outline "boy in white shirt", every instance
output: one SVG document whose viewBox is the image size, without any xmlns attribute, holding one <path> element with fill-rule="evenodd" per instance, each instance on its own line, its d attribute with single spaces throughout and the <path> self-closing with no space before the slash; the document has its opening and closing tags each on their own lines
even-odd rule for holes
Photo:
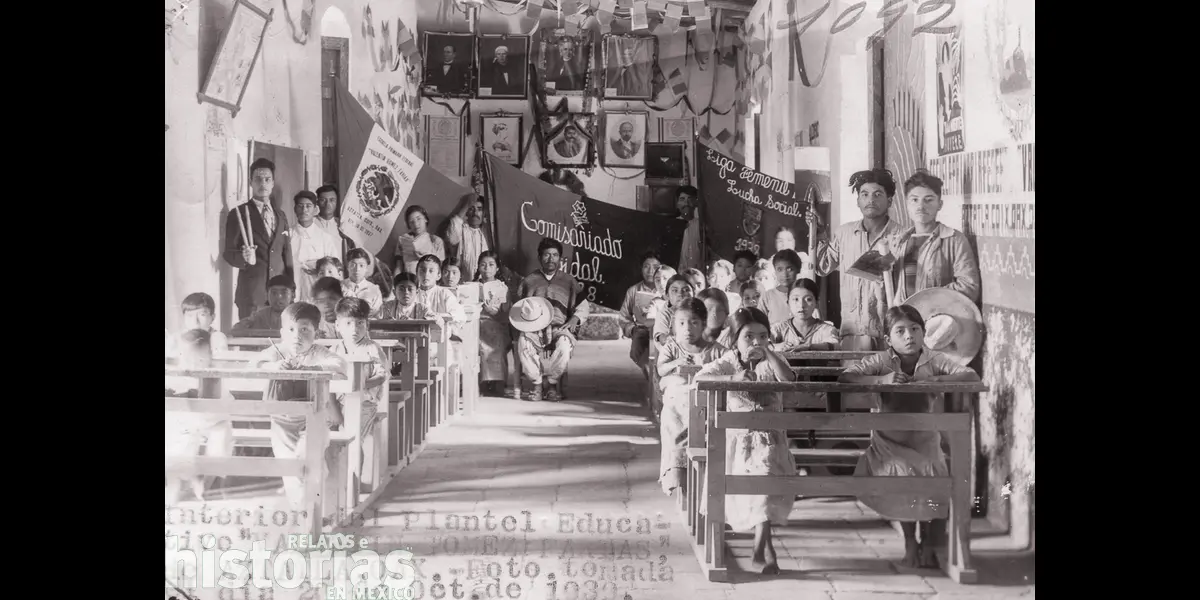
<svg viewBox="0 0 1200 600">
<path fill-rule="evenodd" d="M 341 239 L 315 223 L 317 212 L 316 196 L 305 189 L 294 196 L 294 208 L 298 223 L 290 228 L 290 245 L 293 259 L 295 283 L 298 294 L 297 301 L 311 302 L 310 290 L 312 285 L 319 276 L 316 270 L 317 262 L 324 257 L 341 255 Z"/>
<path fill-rule="evenodd" d="M 190 294 L 183 299 L 181 306 L 183 319 L 182 326 L 182 332 L 194 330 L 202 330 L 210 334 L 210 345 L 212 350 L 218 352 L 228 350 L 226 335 L 212 327 L 215 317 L 215 302 L 211 296 L 206 293 L 199 292 Z M 167 357 L 175 357 L 178 353 L 179 341 L 175 335 L 168 339 L 166 351 Z"/>
<path fill-rule="evenodd" d="M 343 296 L 360 298 L 367 301 L 372 313 L 376 313 L 383 304 L 383 296 L 379 286 L 367 279 L 372 263 L 372 257 L 365 249 L 356 248 L 349 251 L 346 256 L 346 264 L 347 278 L 342 284 Z"/>
</svg>

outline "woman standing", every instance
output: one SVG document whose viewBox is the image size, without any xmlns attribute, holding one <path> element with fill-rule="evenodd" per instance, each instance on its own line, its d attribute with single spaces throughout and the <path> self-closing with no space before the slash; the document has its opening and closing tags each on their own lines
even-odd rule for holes
<svg viewBox="0 0 1200 600">
<path fill-rule="evenodd" d="M 943 287 L 962 293 L 973 302 L 978 302 L 980 295 L 980 273 L 977 260 L 964 234 L 937 221 L 937 216 L 942 207 L 942 180 L 921 168 L 904 183 L 905 204 L 914 224 L 913 233 L 897 252 L 897 262 L 892 275 L 896 278 L 896 296 L 892 303 L 894 307 L 915 293 L 928 288 Z"/>
<path fill-rule="evenodd" d="M 423 256 L 432 255 L 438 257 L 439 261 L 444 261 L 446 256 L 444 240 L 428 231 L 429 221 L 428 212 L 422 206 L 414 205 L 406 209 L 404 215 L 405 221 L 409 228 L 410 232 L 400 236 L 395 251 L 394 261 L 396 272 L 402 272 L 415 273 L 417 261 Z"/>
</svg>

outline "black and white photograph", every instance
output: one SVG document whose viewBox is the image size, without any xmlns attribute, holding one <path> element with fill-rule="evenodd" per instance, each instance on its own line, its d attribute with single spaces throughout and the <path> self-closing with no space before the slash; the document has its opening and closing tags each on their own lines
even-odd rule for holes
<svg viewBox="0 0 1200 600">
<path fill-rule="evenodd" d="M 431 33 L 425 33 L 425 41 L 423 54 L 425 62 L 422 92 L 428 96 L 470 97 L 472 90 L 473 64 L 476 36 L 464 33 Z"/>
<path fill-rule="evenodd" d="M 478 55 L 477 62 L 479 75 L 477 97 L 482 98 L 513 99 L 522 99 L 528 96 L 527 76 L 528 52 L 530 40 L 528 36 L 492 35 L 480 35 L 477 43 Z"/>
<path fill-rule="evenodd" d="M 542 130 L 547 144 L 543 154 L 543 165 L 547 167 L 592 167 L 592 144 L 590 138 L 594 116 L 589 114 L 574 113 L 567 116 L 551 116 L 543 119 Z"/>
<path fill-rule="evenodd" d="M 592 43 L 588 35 L 568 36 L 560 30 L 546 31 L 539 44 L 539 66 L 542 76 L 545 90 L 548 95 L 582 95 L 588 80 L 591 64 Z"/>
<path fill-rule="evenodd" d="M 647 124 L 649 114 L 645 111 L 608 111 L 605 115 L 603 141 L 602 163 L 605 167 L 642 169 L 646 167 L 645 147 L 648 135 Z"/>
<path fill-rule="evenodd" d="M 646 157 L 645 162 L 647 179 L 680 179 L 684 178 L 686 171 L 685 154 L 687 145 L 683 142 L 646 142 Z"/>
<path fill-rule="evenodd" d="M 521 153 L 524 146 L 523 139 L 523 118 L 521 114 L 497 113 L 480 115 L 480 129 L 481 143 L 484 151 L 516 167 L 521 167 Z"/>
<path fill-rule="evenodd" d="M 603 39 L 603 58 L 604 72 L 603 95 L 605 99 L 651 99 L 653 86 L 653 66 L 657 58 L 658 39 L 653 36 L 615 35 L 605 35 Z"/>
</svg>

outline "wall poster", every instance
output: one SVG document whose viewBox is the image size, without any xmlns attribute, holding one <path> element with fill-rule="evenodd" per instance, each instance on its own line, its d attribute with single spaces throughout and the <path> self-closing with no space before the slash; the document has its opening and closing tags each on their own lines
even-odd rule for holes
<svg viewBox="0 0 1200 600">
<path fill-rule="evenodd" d="M 957 29 L 951 34 L 938 36 L 938 42 L 936 58 L 936 83 L 938 154 L 943 155 L 964 151 L 964 125 L 961 93 L 962 89 L 963 65 L 961 29 Z"/>
</svg>

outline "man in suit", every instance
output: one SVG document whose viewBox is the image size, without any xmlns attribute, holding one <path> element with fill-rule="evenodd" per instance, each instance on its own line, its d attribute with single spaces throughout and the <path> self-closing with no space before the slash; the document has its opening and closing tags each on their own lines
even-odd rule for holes
<svg viewBox="0 0 1200 600">
<path fill-rule="evenodd" d="M 610 140 L 611 147 L 614 153 L 621 159 L 632 159 L 637 155 L 641 147 L 641 143 L 632 139 L 634 127 L 632 122 L 626 121 L 619 124 L 619 138 Z"/>
<path fill-rule="evenodd" d="M 287 234 L 288 222 L 284 213 L 270 204 L 270 196 L 274 187 L 275 165 L 269 160 L 260 157 L 250 166 L 252 199 L 236 207 L 227 215 L 224 245 L 222 256 L 226 263 L 239 270 L 234 301 L 238 309 L 238 319 L 244 319 L 267 303 L 267 281 L 277 275 L 284 275 L 290 280 L 292 276 L 292 258 Z M 250 231 L 251 243 L 246 243 L 243 227 Z"/>
<path fill-rule="evenodd" d="M 456 61 L 456 52 L 453 46 L 448 45 L 443 48 L 443 62 L 432 69 L 427 78 L 428 83 L 437 86 L 438 93 L 462 93 L 466 91 L 467 80 L 465 67 Z"/>
<path fill-rule="evenodd" d="M 582 142 L 578 139 L 576 130 L 573 125 L 569 124 L 565 126 L 563 133 L 563 138 L 556 142 L 553 147 L 560 156 L 567 159 L 574 158 L 579 154 L 582 149 Z"/>
<path fill-rule="evenodd" d="M 575 42 L 570 38 L 560 38 L 558 45 L 558 55 L 550 57 L 547 64 L 546 75 L 547 80 L 555 83 L 556 91 L 581 91 L 584 86 L 584 78 L 585 66 L 577 64 Z"/>
<path fill-rule="evenodd" d="M 635 60 L 635 48 L 630 45 L 625 45 L 620 52 L 619 64 L 614 71 L 614 79 L 615 85 L 610 86 L 616 88 L 618 95 L 623 96 L 645 97 L 650 95 L 650 80 L 643 65 L 638 64 Z M 622 41 L 618 39 L 618 43 Z"/>
<path fill-rule="evenodd" d="M 491 67 L 491 95 L 518 95 L 522 94 L 524 83 L 523 73 L 516 64 L 510 63 L 508 59 L 508 47 L 499 45 L 494 52 L 494 57 Z"/>
</svg>

